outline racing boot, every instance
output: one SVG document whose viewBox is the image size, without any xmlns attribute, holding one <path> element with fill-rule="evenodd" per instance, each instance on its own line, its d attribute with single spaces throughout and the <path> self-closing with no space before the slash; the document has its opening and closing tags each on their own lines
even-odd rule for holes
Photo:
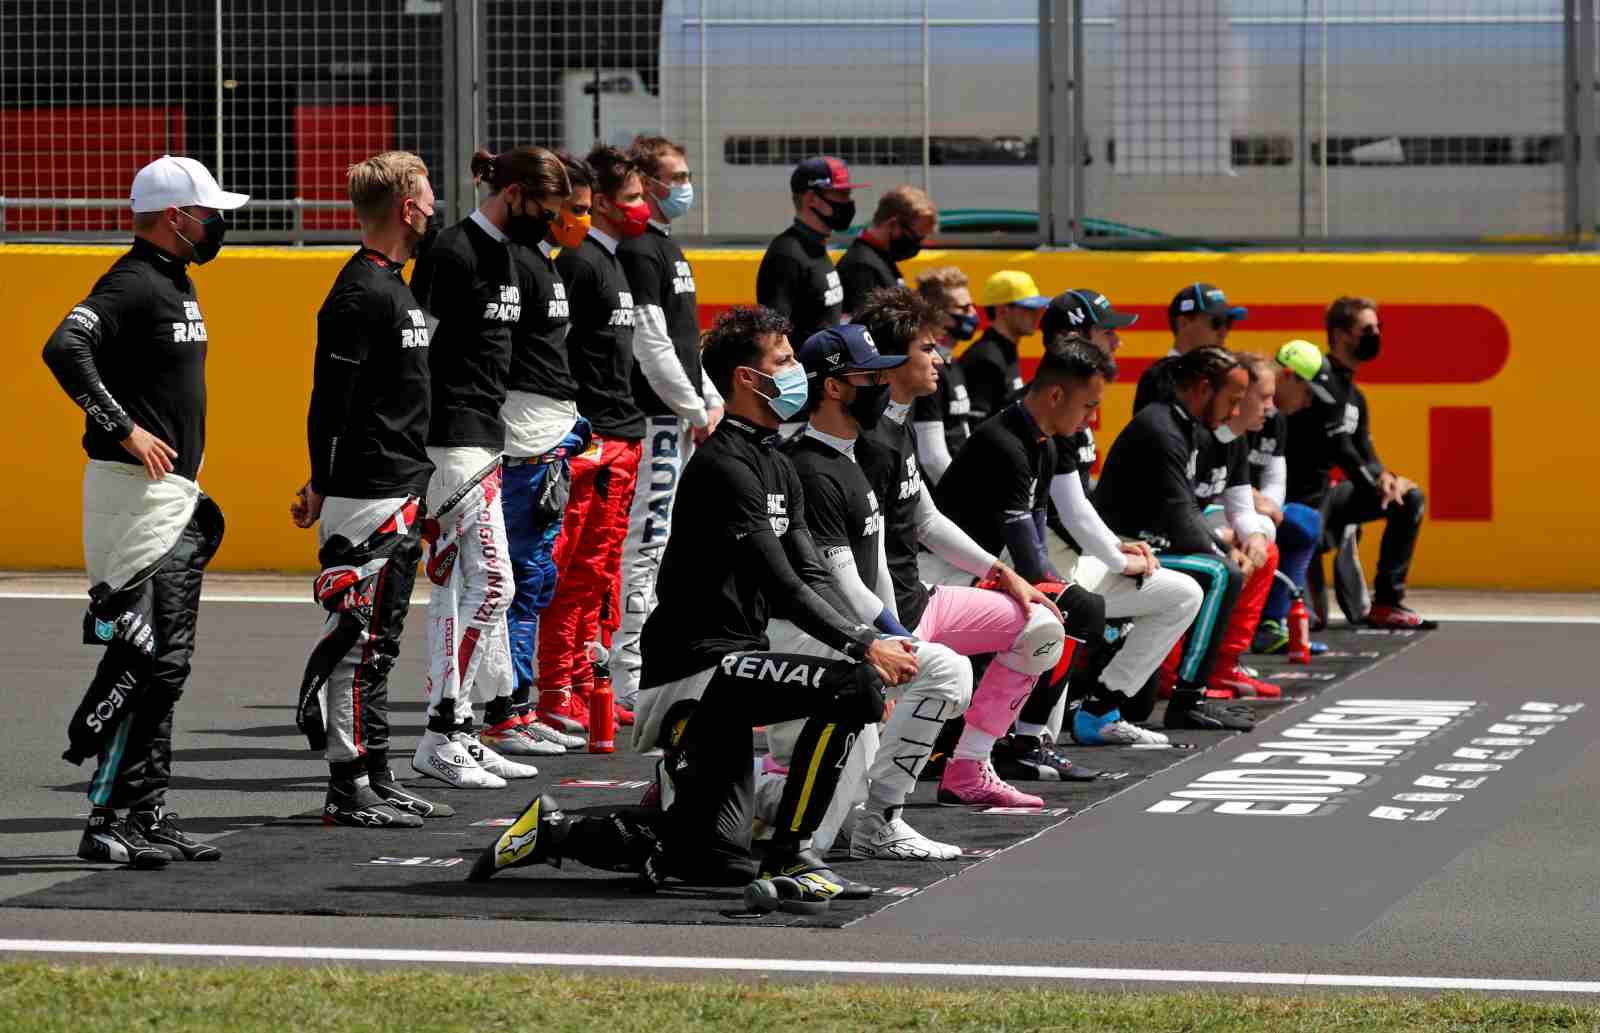
<svg viewBox="0 0 1600 1033">
<path fill-rule="evenodd" d="M 418 828 L 424 825 L 423 817 L 412 811 L 400 809 L 386 801 L 370 786 L 333 777 L 330 781 L 323 809 L 323 825 L 371 828 Z"/>
<path fill-rule="evenodd" d="M 113 808 L 96 807 L 92 810 L 78 847 L 77 856 L 85 860 L 126 864 L 139 869 L 164 868 L 170 861 L 169 853 L 146 840 L 131 815 L 119 822 Z"/>
<path fill-rule="evenodd" d="M 894 808 L 888 813 L 869 809 L 858 819 L 849 840 L 851 858 L 914 861 L 948 861 L 957 859 L 963 854 L 960 847 L 935 841 L 919 832 L 903 819 L 899 808 Z"/>
<path fill-rule="evenodd" d="M 559 804 L 549 795 L 536 795 L 513 824 L 499 833 L 489 847 L 479 855 L 467 877 L 469 882 L 486 882 L 499 871 L 541 863 L 560 867 L 561 851 L 568 829 L 568 824 Z"/>
<path fill-rule="evenodd" d="M 828 900 L 848 900 L 869 899 L 875 892 L 873 888 L 836 875 L 813 850 L 789 845 L 774 844 L 761 864 L 758 879 L 772 880 L 780 877 L 793 880 L 811 897 Z"/>
<path fill-rule="evenodd" d="M 429 800 L 401 785 L 394 777 L 388 767 L 370 773 L 370 787 L 382 801 L 397 811 L 412 814 L 424 819 L 452 817 L 455 813 L 450 805 Z"/>
<path fill-rule="evenodd" d="M 1054 749 L 1053 743 L 1036 736 L 1016 734 L 999 741 L 993 752 L 993 766 L 1000 778 L 1010 781 L 1059 781 L 1080 782 L 1093 781 L 1101 777 L 1102 772 L 1077 765 L 1066 756 Z"/>
<path fill-rule="evenodd" d="M 149 843 L 166 852 L 172 860 L 210 862 L 220 860 L 222 855 L 220 850 L 214 846 L 196 841 L 183 830 L 177 814 L 159 808 L 152 810 L 139 810 L 130 812 L 130 817 Z"/>
</svg>

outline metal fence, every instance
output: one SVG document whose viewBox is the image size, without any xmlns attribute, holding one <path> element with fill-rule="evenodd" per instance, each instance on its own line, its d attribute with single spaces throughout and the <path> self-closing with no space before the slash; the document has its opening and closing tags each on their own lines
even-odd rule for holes
<svg viewBox="0 0 1600 1033">
<path fill-rule="evenodd" d="M 837 154 L 865 181 L 864 212 L 881 188 L 908 182 L 927 188 L 941 208 L 943 242 L 1155 247 L 1281 245 L 1590 243 L 1597 220 L 1595 87 L 1600 81 L 1600 0 L 987 0 L 388 0 L 0 0 L 0 239 L 87 239 L 127 233 L 126 187 L 138 166 L 166 151 L 194 155 L 254 200 L 239 216 L 238 239 L 303 243 L 353 239 L 342 182 L 348 162 L 389 146 L 416 150 L 428 162 L 446 213 L 460 218 L 477 200 L 465 167 L 471 150 L 538 142 L 581 154 L 596 142 L 625 143 L 638 131 L 664 132 L 687 146 L 701 203 L 681 229 L 706 241 L 763 241 L 789 220 L 788 170 L 807 153 Z"/>
</svg>

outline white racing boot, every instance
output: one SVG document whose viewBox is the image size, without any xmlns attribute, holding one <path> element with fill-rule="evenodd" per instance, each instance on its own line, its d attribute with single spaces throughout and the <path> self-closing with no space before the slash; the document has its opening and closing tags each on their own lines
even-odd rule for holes
<svg viewBox="0 0 1600 1033">
<path fill-rule="evenodd" d="M 471 789 L 498 789 L 506 786 L 504 778 L 485 770 L 465 747 L 451 736 L 430 730 L 425 732 L 419 742 L 411 762 L 414 770 L 456 788 Z"/>
</svg>

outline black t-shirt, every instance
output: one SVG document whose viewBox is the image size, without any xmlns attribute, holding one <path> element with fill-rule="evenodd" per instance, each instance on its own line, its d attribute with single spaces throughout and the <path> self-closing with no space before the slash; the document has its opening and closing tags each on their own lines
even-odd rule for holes
<svg viewBox="0 0 1600 1033">
<path fill-rule="evenodd" d="M 88 296 L 70 311 L 45 346 L 44 359 L 68 395 L 86 412 L 83 447 L 91 459 L 140 465 L 120 444 L 138 425 L 176 450 L 174 473 L 195 480 L 205 451 L 207 398 L 204 368 L 208 346 L 207 329 L 185 263 L 142 239 L 138 239 L 98 280 Z"/>
<path fill-rule="evenodd" d="M 917 505 L 924 488 L 913 432 L 908 423 L 900 423 L 883 416 L 873 429 L 858 439 L 856 453 L 857 459 L 883 505 L 885 529 L 885 551 L 896 598 L 896 611 L 902 626 L 914 631 L 927 605 L 930 593 L 921 579 L 918 562 L 919 546 L 916 522 Z"/>
<path fill-rule="evenodd" d="M 521 318 L 521 280 L 508 243 L 498 242 L 470 217 L 442 231 L 431 248 L 417 260 L 411 289 L 426 311 L 439 320 L 429 346 L 432 402 L 428 446 L 470 446 L 501 450 L 504 445 L 504 427 L 501 415 L 512 351 L 512 329 Z"/>
<path fill-rule="evenodd" d="M 850 550 L 858 575 L 869 590 L 877 590 L 879 542 L 884 532 L 884 517 L 879 505 L 879 497 L 856 461 L 830 444 L 806 432 L 784 445 L 785 451 L 798 473 L 805 496 L 806 521 L 816 545 L 826 555 L 834 549 Z"/>
<path fill-rule="evenodd" d="M 588 419 L 597 435 L 630 440 L 643 438 L 645 418 L 633 399 L 632 378 L 634 367 L 633 344 L 634 299 L 620 260 L 591 233 L 578 248 L 564 248 L 556 259 L 556 267 L 566 284 L 570 303 L 569 362 L 578 386 L 578 410 Z"/>
<path fill-rule="evenodd" d="M 988 552 L 998 554 L 1006 547 L 1005 525 L 1021 513 L 1031 513 L 1042 532 L 1044 526 L 1049 483 L 1057 464 L 1053 439 L 1041 433 L 1021 403 L 1014 403 L 977 428 L 967 445 L 954 461 L 934 490 L 937 507 Z"/>
<path fill-rule="evenodd" d="M 661 309 L 675 353 L 691 385 L 700 393 L 702 384 L 697 292 L 692 270 L 681 248 L 671 236 L 653 224 L 639 237 L 624 241 L 618 247 L 617 256 L 625 272 L 635 307 L 654 306 Z M 639 408 L 648 416 L 672 415 L 674 411 L 659 398 L 640 369 L 635 365 L 632 377 L 633 396 Z"/>
<path fill-rule="evenodd" d="M 807 227 L 795 222 L 769 244 L 758 269 L 756 292 L 757 302 L 786 316 L 793 325 L 792 344 L 796 349 L 815 332 L 840 323 L 844 293 L 839 274 L 829 257 L 824 240 Z"/>
<path fill-rule="evenodd" d="M 1272 460 L 1283 456 L 1287 437 L 1287 421 L 1283 413 L 1275 411 L 1266 417 L 1262 430 L 1247 433 L 1247 441 L 1250 483 L 1257 491 L 1262 488 L 1265 470 Z"/>
<path fill-rule="evenodd" d="M 543 249 L 513 246 L 512 250 L 521 286 L 522 304 L 521 316 L 513 330 L 513 344 L 507 386 L 512 390 L 534 393 L 557 400 L 570 401 L 577 399 L 577 383 L 569 368 L 567 339 L 569 328 L 570 305 L 565 285 L 552 260 Z"/>
<path fill-rule="evenodd" d="M 943 424 L 947 449 L 952 457 L 964 446 L 971 434 L 972 407 L 964 373 L 960 365 L 947 358 L 946 363 L 939 368 L 938 389 L 932 394 L 916 399 L 913 404 L 912 420 L 919 423 L 938 422 Z"/>
<path fill-rule="evenodd" d="M 768 573 L 756 568 L 741 545 L 750 534 L 768 529 L 787 549 L 789 536 L 808 533 L 804 492 L 792 461 L 777 447 L 777 434 L 730 416 L 695 450 L 681 477 L 674 505 L 673 531 L 663 552 L 656 585 L 658 604 L 646 621 L 640 642 L 644 663 L 640 684 L 649 688 L 711 668 L 731 652 L 768 650 L 770 643 L 765 631 L 771 618 L 786 616 L 791 600 L 768 598 Z M 795 571 L 809 585 L 831 584 L 831 574 L 819 565 L 816 571 Z"/>
<path fill-rule="evenodd" d="M 1097 448 L 1092 429 L 1086 426 L 1072 436 L 1059 436 L 1055 437 L 1056 459 L 1056 475 L 1076 474 L 1080 478 L 1085 496 L 1091 498 L 1093 491 L 1092 473 L 1097 457 Z"/>
<path fill-rule="evenodd" d="M 866 296 L 874 289 L 903 285 L 904 281 L 897 266 L 882 252 L 858 236 L 851 244 L 839 261 L 837 268 L 843 290 L 842 312 L 853 316 L 861 312 L 866 304 Z"/>
<path fill-rule="evenodd" d="M 1243 437 L 1224 442 L 1213 432 L 1200 427 L 1195 434 L 1197 450 L 1196 465 L 1192 480 L 1195 496 L 1202 508 L 1211 505 L 1220 505 L 1226 489 L 1249 484 L 1249 445 Z"/>
<path fill-rule="evenodd" d="M 980 422 L 1001 411 L 1005 406 L 1007 399 L 1024 386 L 1020 370 L 1017 344 L 1000 335 L 991 325 L 958 360 L 969 394 L 973 422 Z"/>
<path fill-rule="evenodd" d="M 1113 443 L 1103 463 L 1093 501 L 1106 526 L 1123 538 L 1159 537 L 1157 547 L 1180 553 L 1216 554 L 1216 542 L 1196 501 L 1192 480 L 1197 468 L 1197 434 L 1201 430 L 1191 415 L 1176 403 L 1157 403 L 1139 410 Z"/>
<path fill-rule="evenodd" d="M 423 495 L 432 470 L 425 447 L 430 415 L 429 349 L 432 323 L 402 278 L 403 265 L 362 247 L 343 266 L 319 312 L 313 386 L 307 421 L 312 486 L 321 495 L 365 499 Z"/>
<path fill-rule="evenodd" d="M 1329 356 L 1318 375 L 1311 382 L 1312 404 L 1289 418 L 1286 454 L 1288 466 L 1287 500 L 1319 505 L 1327 486 L 1329 472 L 1336 464 L 1352 482 L 1374 484 L 1384 468 L 1376 455 L 1370 432 L 1370 418 L 1366 397 L 1354 381 L 1354 373 Z"/>
</svg>

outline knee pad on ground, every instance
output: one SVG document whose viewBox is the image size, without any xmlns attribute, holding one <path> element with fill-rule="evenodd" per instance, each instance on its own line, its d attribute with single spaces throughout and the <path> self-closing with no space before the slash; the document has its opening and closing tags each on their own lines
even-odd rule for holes
<svg viewBox="0 0 1600 1033">
<path fill-rule="evenodd" d="M 996 654 L 995 661 L 1018 673 L 1036 676 L 1054 668 L 1061 658 L 1066 636 L 1062 623 L 1045 607 L 1035 604 L 1029 607 L 1027 622 L 1007 653 Z"/>
</svg>

